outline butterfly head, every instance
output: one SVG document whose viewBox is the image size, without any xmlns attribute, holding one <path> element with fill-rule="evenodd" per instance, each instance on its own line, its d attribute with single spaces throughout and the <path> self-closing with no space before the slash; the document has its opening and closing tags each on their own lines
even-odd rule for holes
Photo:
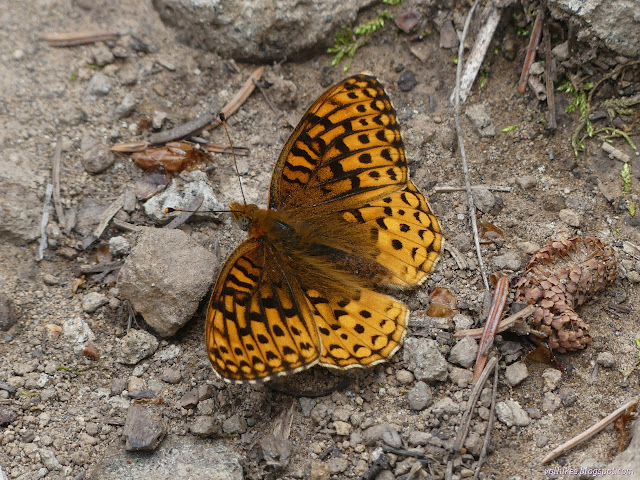
<svg viewBox="0 0 640 480">
<path fill-rule="evenodd" d="M 256 218 L 256 215 L 259 210 L 258 206 L 254 204 L 247 204 L 235 202 L 231 202 L 230 209 L 236 221 L 242 230 L 249 231 Z"/>
</svg>

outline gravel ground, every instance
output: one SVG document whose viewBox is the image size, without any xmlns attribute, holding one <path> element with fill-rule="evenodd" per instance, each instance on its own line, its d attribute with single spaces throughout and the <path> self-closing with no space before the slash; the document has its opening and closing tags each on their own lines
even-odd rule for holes
<svg viewBox="0 0 640 480">
<path fill-rule="evenodd" d="M 127 155 L 107 151 L 112 144 L 146 139 L 153 124 L 169 128 L 225 105 L 257 67 L 178 43 L 175 32 L 163 24 L 150 2 L 43 2 L 5 2 L 0 12 L 0 148 L 0 244 L 0 468 L 8 479 L 119 478 L 324 479 L 357 478 L 396 479 L 441 478 L 469 397 L 475 342 L 456 343 L 452 332 L 482 323 L 484 290 L 474 253 L 464 192 L 438 192 L 437 187 L 463 185 L 452 111 L 448 101 L 455 78 L 454 49 L 442 48 L 436 28 L 421 43 L 391 27 L 377 35 L 357 53 L 350 72 L 370 71 L 385 83 L 398 112 L 414 183 L 422 189 L 441 222 L 447 241 L 468 264 L 463 267 L 446 251 L 430 280 L 417 290 L 397 294 L 412 310 L 406 346 L 386 364 L 338 375 L 317 368 L 269 385 L 244 386 L 224 384 L 211 370 L 203 345 L 205 294 L 220 265 L 245 235 L 226 214 L 192 220 L 156 248 L 140 247 L 144 233 L 111 226 L 87 248 L 88 240 L 108 205 L 123 202 L 114 219 L 136 226 L 161 227 L 134 196 L 144 172 Z M 622 163 L 601 150 L 602 138 L 586 140 L 585 151 L 575 156 L 570 141 L 579 113 L 565 113 L 574 96 L 556 92 L 558 127 L 553 133 L 545 128 L 546 103 L 516 90 L 528 37 L 518 36 L 512 8 L 503 18 L 484 68 L 485 87 L 475 86 L 462 118 L 472 184 L 510 187 L 510 191 L 482 190 L 477 195 L 482 220 L 504 231 L 501 239 L 481 246 L 489 272 L 505 271 L 513 280 L 521 275 L 531 253 L 554 239 L 594 235 L 613 247 L 618 266 L 616 282 L 577 311 L 590 326 L 594 341 L 584 350 L 557 356 L 558 363 L 546 364 L 522 358 L 535 347 L 525 338 L 506 332 L 495 341 L 500 356 L 497 418 L 481 478 L 550 478 L 537 461 L 555 447 L 638 394 L 638 323 L 640 260 L 638 220 L 627 209 L 637 198 L 637 169 L 631 164 L 631 191 L 623 195 Z M 346 75 L 320 52 L 306 60 L 266 66 L 264 88 L 273 110 L 257 89 L 228 123 L 235 146 L 249 148 L 249 155 L 237 157 L 247 200 L 264 206 L 273 164 L 294 123 L 325 88 Z M 181 187 L 202 180 L 222 206 L 240 198 L 230 154 L 215 154 L 206 174 L 189 172 L 174 179 Z M 558 74 L 579 75 L 594 83 L 628 59 L 582 45 L 558 63 Z M 620 435 L 610 427 L 550 466 L 596 467 L 608 464 L 619 450 Z M 131 313 L 126 291 L 131 285 L 144 289 L 172 320 L 190 311 L 188 324 L 162 332 Z M 488 423 L 491 390 L 483 390 L 464 451 L 455 467 L 457 478 L 471 477 Z M 37 38 L 43 32 L 98 28 L 135 32 L 112 41 L 67 48 L 51 48 Z M 47 232 L 49 246 L 38 261 L 41 216 L 56 145 L 61 145 L 60 192 L 66 223 L 52 209 Z M 597 100 L 639 94 L 638 68 L 629 66 L 623 75 L 601 87 Z M 453 319 L 427 316 L 430 294 L 436 286 L 448 289 L 458 302 Z M 107 262 L 130 262 L 139 247 L 135 266 L 149 269 L 125 286 L 120 266 L 95 274 L 86 268 Z M 636 154 L 622 138 L 611 143 L 637 163 Z M 604 106 L 593 113 L 596 129 L 609 122 Z M 205 135 L 212 143 L 227 144 L 223 130 L 216 129 Z M 632 125 L 632 116 L 618 116 L 610 122 L 618 129 Z M 189 273 L 202 291 L 181 293 Z M 640 140 L 636 121 L 629 133 L 636 145 Z M 147 281 L 157 273 L 164 282 Z"/>
</svg>

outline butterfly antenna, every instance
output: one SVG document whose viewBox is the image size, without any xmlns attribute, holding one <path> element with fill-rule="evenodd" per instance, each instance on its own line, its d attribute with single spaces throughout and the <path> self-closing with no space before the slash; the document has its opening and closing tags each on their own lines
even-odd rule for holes
<svg viewBox="0 0 640 480">
<path fill-rule="evenodd" d="M 219 117 L 224 129 L 230 145 L 234 164 L 237 176 L 244 205 L 247 205 L 246 199 L 244 193 L 242 185 L 241 176 L 240 176 L 234 149 L 232 143 L 231 138 L 228 131 L 226 123 L 226 117 L 224 113 L 220 111 Z"/>
</svg>

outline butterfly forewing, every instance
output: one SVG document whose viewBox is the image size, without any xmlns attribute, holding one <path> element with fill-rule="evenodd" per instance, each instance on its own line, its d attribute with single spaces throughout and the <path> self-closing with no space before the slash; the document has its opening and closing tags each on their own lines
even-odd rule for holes
<svg viewBox="0 0 640 480">
<path fill-rule="evenodd" d="M 359 207 L 348 210 L 343 213 L 345 220 L 354 223 L 365 224 L 376 230 L 377 246 L 378 252 L 374 259 L 389 270 L 392 275 L 383 282 L 405 288 L 422 283 L 427 277 L 437 260 L 442 246 L 442 237 L 437 219 L 431 212 L 425 199 L 410 180 L 405 189 Z"/>
<path fill-rule="evenodd" d="M 209 357 L 215 371 L 224 378 L 238 382 L 265 380 L 279 374 L 295 372 L 308 367 L 317 362 L 320 353 L 318 335 L 313 315 L 295 278 L 288 278 L 278 263 L 277 252 L 270 251 L 271 246 L 258 239 L 252 238 L 247 240 L 236 249 L 223 267 L 210 301 L 206 325 L 206 341 Z"/>
<path fill-rule="evenodd" d="M 402 188 L 406 183 L 408 173 L 403 145 L 394 110 L 388 97 L 382 86 L 375 78 L 364 75 L 357 75 L 346 80 L 328 90 L 309 108 L 287 142 L 274 169 L 270 190 L 269 207 L 273 209 L 323 205 L 333 202 L 359 204 Z"/>
</svg>

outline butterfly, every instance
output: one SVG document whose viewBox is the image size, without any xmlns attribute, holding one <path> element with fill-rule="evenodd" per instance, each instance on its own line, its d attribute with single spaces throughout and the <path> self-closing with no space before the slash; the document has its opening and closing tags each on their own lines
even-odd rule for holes
<svg viewBox="0 0 640 480">
<path fill-rule="evenodd" d="M 237 383 L 254 383 L 301 371 L 317 364 L 342 369 L 370 366 L 386 360 L 400 348 L 407 328 L 408 310 L 404 303 L 374 289 L 378 286 L 405 288 L 423 283 L 439 257 L 443 240 L 439 224 L 422 194 L 410 180 L 404 148 L 394 108 L 381 83 L 372 76 L 362 74 L 350 77 L 328 89 L 308 109 L 284 146 L 273 171 L 266 210 L 252 204 L 231 202 L 230 209 L 240 227 L 248 233 L 248 238 L 235 249 L 222 268 L 209 301 L 205 329 L 206 349 L 213 368 L 224 380 Z"/>
</svg>

